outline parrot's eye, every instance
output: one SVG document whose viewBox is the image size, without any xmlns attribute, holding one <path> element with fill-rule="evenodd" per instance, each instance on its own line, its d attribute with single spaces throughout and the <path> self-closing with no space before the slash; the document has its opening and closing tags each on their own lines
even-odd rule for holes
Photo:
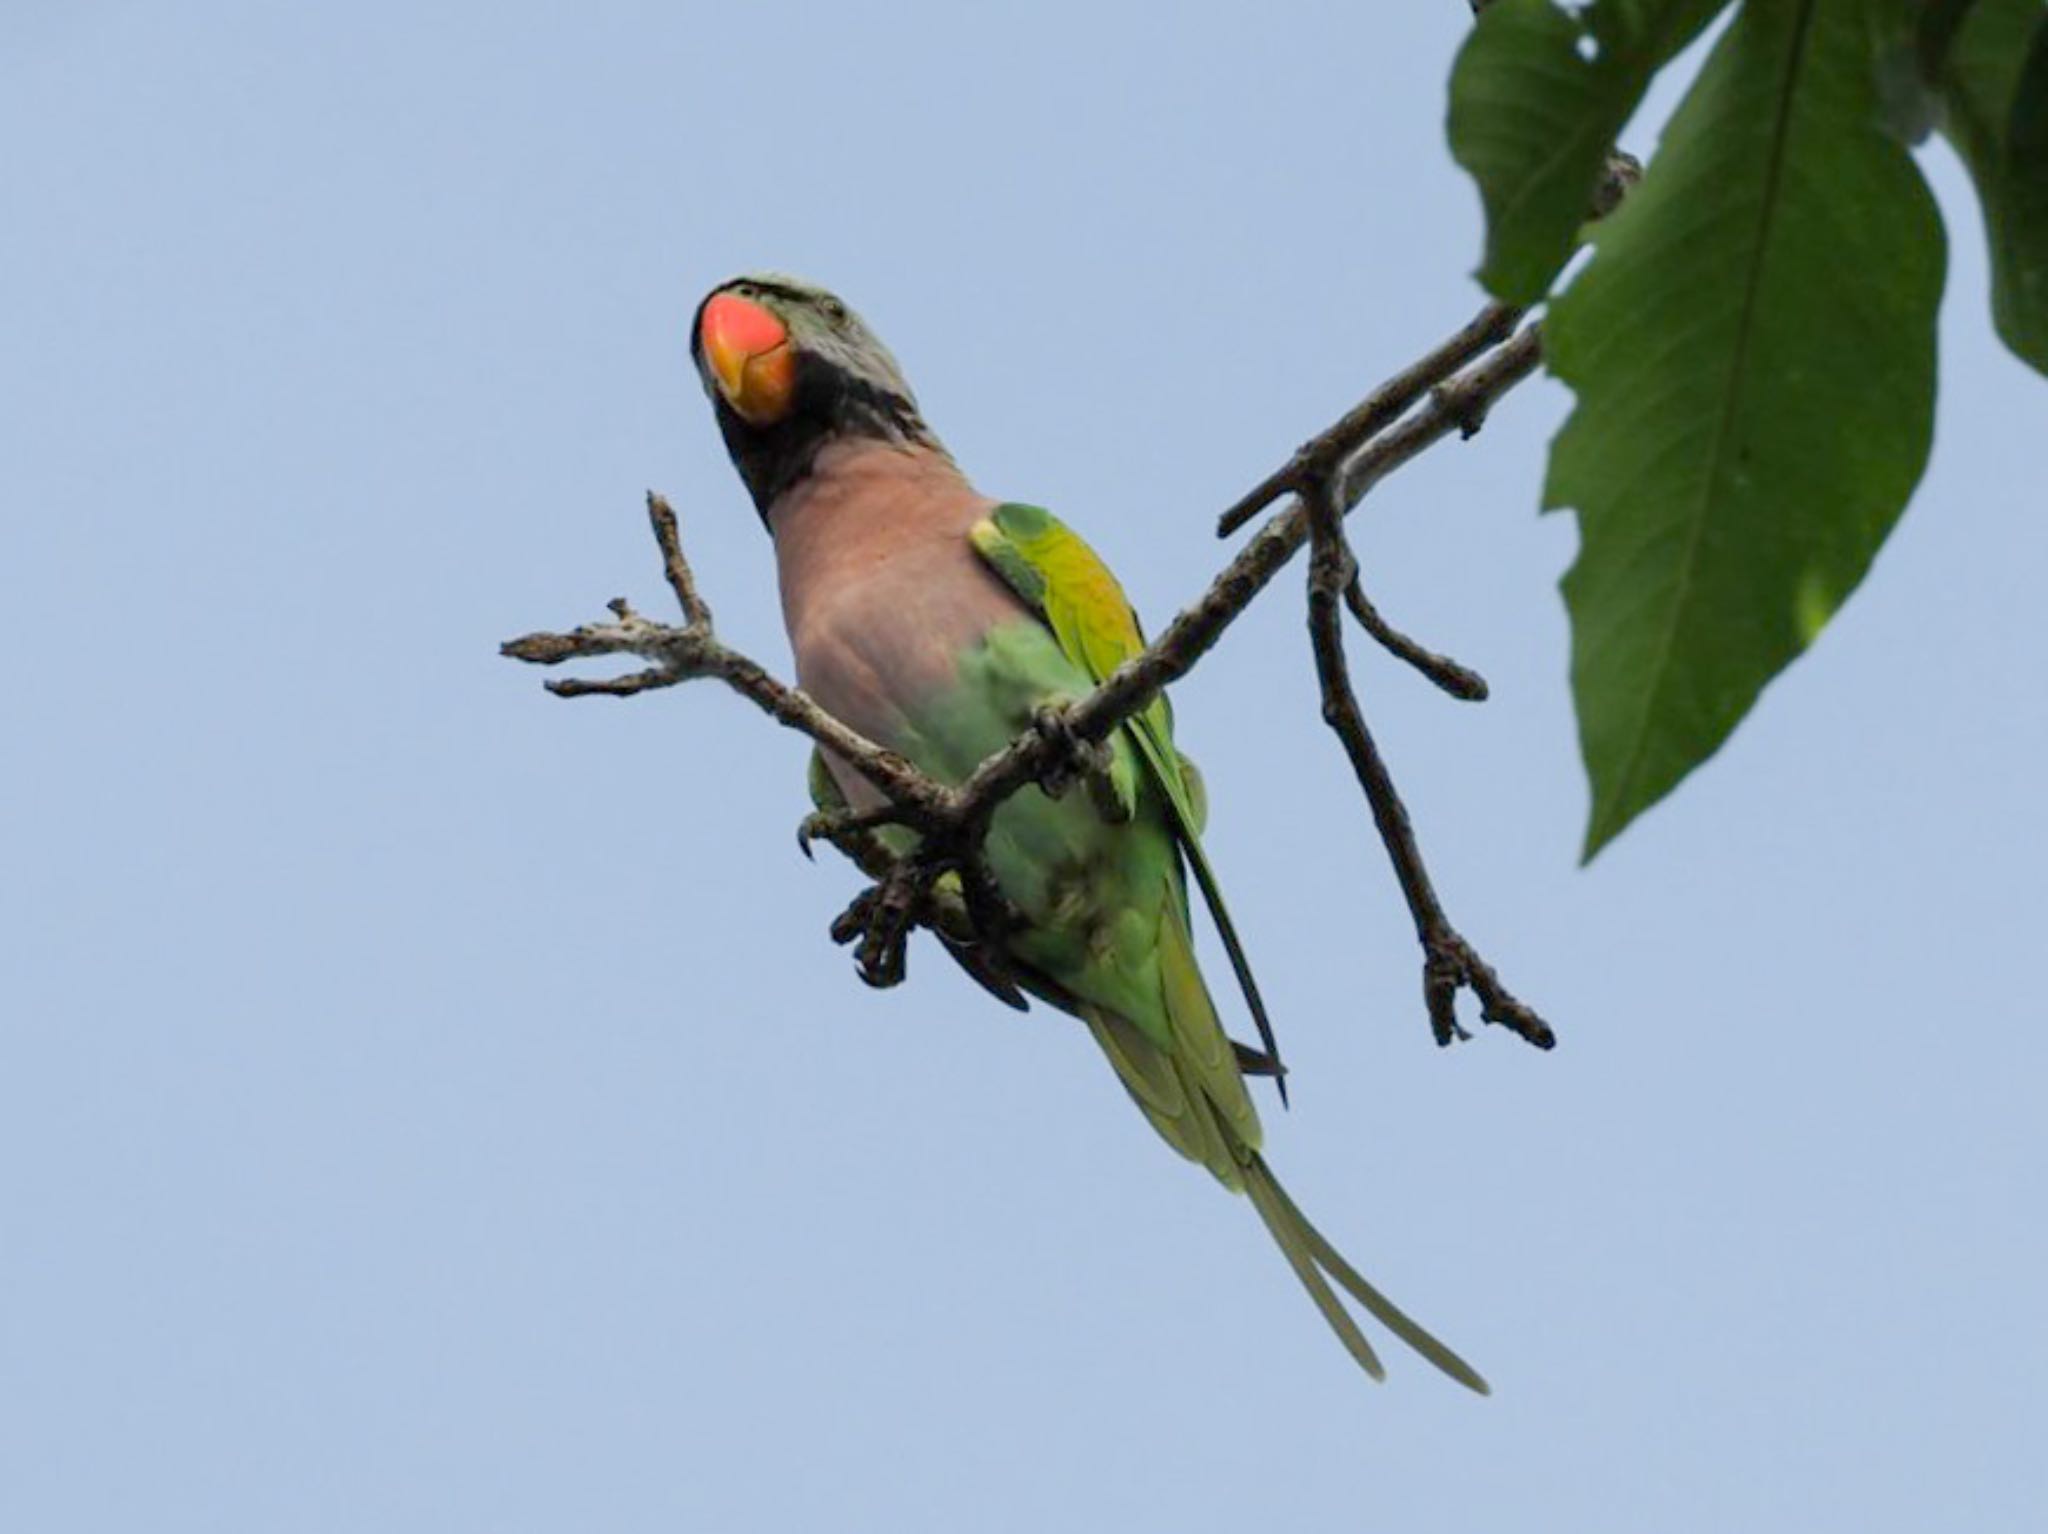
<svg viewBox="0 0 2048 1534">
<path fill-rule="evenodd" d="M 828 318 L 835 323 L 843 322 L 847 316 L 847 311 L 843 303 L 834 298 L 827 298 L 822 302 L 822 307 Z"/>
</svg>

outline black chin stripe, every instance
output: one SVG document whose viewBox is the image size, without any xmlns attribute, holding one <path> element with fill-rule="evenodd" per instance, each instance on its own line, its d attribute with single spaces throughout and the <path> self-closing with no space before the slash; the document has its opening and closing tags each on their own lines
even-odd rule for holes
<svg viewBox="0 0 2048 1534">
<path fill-rule="evenodd" d="M 709 389 L 728 452 L 764 521 L 772 504 L 812 472 L 819 452 L 832 441 L 866 439 L 902 446 L 939 446 L 910 399 L 892 388 L 846 371 L 814 353 L 800 352 L 792 408 L 781 420 L 759 427 L 742 420 L 713 386 Z M 757 289 L 768 290 L 774 286 L 749 279 Z"/>
<path fill-rule="evenodd" d="M 858 378 L 840 373 L 837 412 L 840 429 L 869 435 L 894 436 L 912 440 L 929 440 L 929 433 L 914 406 L 901 395 Z"/>
</svg>

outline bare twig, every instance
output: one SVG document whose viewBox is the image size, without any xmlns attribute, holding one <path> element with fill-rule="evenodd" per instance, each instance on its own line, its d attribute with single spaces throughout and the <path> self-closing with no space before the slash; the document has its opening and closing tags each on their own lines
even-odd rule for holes
<svg viewBox="0 0 2048 1534">
<path fill-rule="evenodd" d="M 1405 662 L 1446 693 L 1465 701 L 1484 701 L 1489 695 L 1488 684 L 1480 674 L 1447 657 L 1428 650 L 1387 622 L 1365 593 L 1355 568 L 1343 592 L 1344 603 L 1366 633 L 1390 653 Z"/>
<path fill-rule="evenodd" d="M 1386 474 L 1411 459 L 1419 451 L 1455 429 L 1465 440 L 1479 432 L 1494 400 L 1535 371 L 1542 359 L 1541 326 L 1532 323 L 1475 365 L 1432 388 L 1428 406 L 1370 441 L 1344 463 L 1334 480 L 1338 505 L 1347 512 Z"/>
<path fill-rule="evenodd" d="M 1187 673 L 1308 539 L 1307 511 L 1298 500 L 1274 516 L 1247 542 L 1197 601 L 1177 615 L 1152 644 L 1065 711 L 1068 730 L 1081 740 L 1102 740 L 1166 686 Z M 1347 512 L 1382 478 L 1454 430 L 1469 437 L 1493 401 L 1530 375 L 1541 359 L 1540 335 L 1533 324 L 1477 365 L 1436 388 L 1424 408 L 1375 439 L 1347 463 L 1337 476 L 1337 503 Z M 984 761 L 960 789 L 962 799 L 997 801 L 1044 770 L 1050 742 L 1036 731 Z"/>
<path fill-rule="evenodd" d="M 614 622 L 524 636 L 500 647 L 504 655 L 543 665 L 627 653 L 654 663 L 646 670 L 606 681 L 565 680 L 548 683 L 557 696 L 623 696 L 700 677 L 714 677 L 846 762 L 885 798 L 879 809 L 810 817 L 798 835 L 832 840 L 875 880 L 834 924 L 834 938 L 855 944 L 861 976 L 873 985 L 893 985 L 904 976 L 906 933 L 915 923 L 933 926 L 954 942 L 999 947 L 1002 932 L 1018 919 L 1001 896 L 979 853 L 990 818 L 1008 796 L 1030 783 L 1058 788 L 1092 776 L 1095 747 L 1165 687 L 1188 672 L 1309 538 L 1309 514 L 1300 500 L 1276 514 L 1244 545 L 1201 597 L 1172 621 L 1153 643 L 1082 699 L 1053 710 L 955 786 L 940 785 L 898 755 L 846 727 L 800 691 L 775 680 L 753 660 L 719 642 L 681 546 L 674 515 L 662 497 L 649 494 L 648 509 L 668 580 L 687 621 L 680 628 L 649 621 L 620 600 L 612 604 Z M 1306 462 L 1340 513 L 1355 504 L 1378 480 L 1454 430 L 1469 436 L 1494 400 L 1528 376 L 1541 356 L 1535 326 L 1498 345 L 1512 330 L 1516 312 L 1496 306 L 1386 385 L 1299 452 L 1260 507 L 1303 484 Z M 1367 626 L 1384 644 L 1391 637 L 1440 682 L 1462 673 L 1380 624 Z M 914 851 L 893 858 L 874 838 L 875 829 L 893 823 L 917 833 Z M 1387 431 L 1385 427 L 1427 394 L 1427 403 Z M 1456 367 L 1490 348 L 1494 353 L 1461 373 Z M 948 874 L 957 876 L 958 890 L 941 893 Z"/>
<path fill-rule="evenodd" d="M 899 755 L 864 738 L 821 708 L 806 695 L 774 679 L 756 662 L 718 641 L 682 549 L 674 512 L 664 498 L 650 492 L 647 501 L 650 521 L 663 554 L 666 575 L 688 620 L 681 628 L 646 620 L 620 598 L 608 604 L 617 621 L 577 627 L 567 634 L 535 633 L 502 644 L 502 655 L 544 665 L 616 654 L 632 654 L 655 663 L 653 669 L 608 682 L 565 679 L 546 684 L 556 696 L 624 696 L 701 677 L 719 679 L 782 724 L 807 735 L 847 761 L 892 802 L 898 819 L 919 829 L 944 822 L 951 808 L 947 792 Z"/>
<path fill-rule="evenodd" d="M 1219 516 L 1218 536 L 1229 536 L 1278 499 L 1328 475 L 1332 469 L 1394 421 L 1409 411 L 1424 395 L 1481 354 L 1510 337 L 1523 311 L 1510 305 L 1492 303 L 1444 343 L 1379 386 L 1331 426 L 1299 447 L 1287 463 L 1261 481 Z"/>
<path fill-rule="evenodd" d="M 1331 485 L 1306 486 L 1303 495 L 1312 543 L 1308 588 L 1309 629 L 1321 691 L 1323 718 L 1343 744 L 1408 903 L 1424 953 L 1424 997 L 1433 1032 L 1440 1045 L 1468 1037 L 1456 1019 L 1455 996 L 1460 986 L 1470 986 L 1480 998 L 1484 1020 L 1505 1026 L 1528 1042 L 1546 1050 L 1555 1044 L 1555 1035 L 1539 1015 L 1513 997 L 1448 920 L 1423 861 L 1407 812 L 1365 721 L 1351 683 L 1344 648 L 1340 602 L 1357 584 L 1357 564 L 1342 531 L 1341 512 Z"/>
<path fill-rule="evenodd" d="M 713 627 L 712 611 L 700 594 L 691 568 L 682 550 L 678 523 L 674 511 L 664 498 L 650 492 L 647 498 L 649 517 L 663 555 L 665 576 L 689 627 L 709 633 Z"/>
<path fill-rule="evenodd" d="M 628 696 L 704 676 L 719 679 L 783 724 L 806 735 L 854 767 L 885 797 L 881 805 L 856 811 L 819 812 L 799 826 L 798 843 L 809 856 L 812 838 L 829 839 L 876 881 L 833 925 L 835 940 L 854 941 L 861 975 L 873 986 L 896 985 L 905 973 L 905 940 L 910 924 L 920 921 L 963 943 L 1000 935 L 1016 919 L 981 862 L 978 844 L 994 805 L 971 804 L 900 757 L 848 728 L 804 694 L 777 681 L 755 662 L 716 639 L 709 610 L 682 549 L 677 519 L 665 499 L 650 492 L 646 505 L 670 586 L 687 621 L 680 627 L 656 623 L 635 612 L 623 598 L 608 603 L 615 622 L 581 626 L 567 634 L 537 633 L 504 643 L 501 654 L 542 665 L 627 652 L 657 663 L 649 669 L 616 678 L 555 680 L 546 685 L 558 696 Z M 1053 731 L 1040 770 L 1049 776 L 1082 773 L 1094 764 L 1091 754 L 1072 764 Z M 886 825 L 903 825 L 920 833 L 916 852 L 895 858 L 872 834 Z M 961 891 L 944 911 L 933 897 L 934 886 L 948 871 L 959 874 Z"/>
</svg>

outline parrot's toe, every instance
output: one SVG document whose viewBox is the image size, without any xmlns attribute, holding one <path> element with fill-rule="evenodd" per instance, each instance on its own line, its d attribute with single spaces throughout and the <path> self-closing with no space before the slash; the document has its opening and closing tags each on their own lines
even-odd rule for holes
<svg viewBox="0 0 2048 1534">
<path fill-rule="evenodd" d="M 1130 810 L 1112 779 L 1113 750 L 1107 743 L 1084 740 L 1072 728 L 1064 704 L 1046 704 L 1034 712 L 1033 729 L 1053 746 L 1057 754 L 1041 775 L 1040 785 L 1051 797 L 1060 798 L 1078 782 L 1086 786 L 1099 811 L 1113 824 L 1129 820 Z"/>
</svg>

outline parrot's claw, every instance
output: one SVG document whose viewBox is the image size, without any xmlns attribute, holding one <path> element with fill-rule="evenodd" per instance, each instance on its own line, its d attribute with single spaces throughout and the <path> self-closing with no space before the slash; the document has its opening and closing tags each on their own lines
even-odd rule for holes
<svg viewBox="0 0 2048 1534">
<path fill-rule="evenodd" d="M 889 988 L 901 983 L 907 975 L 907 936 L 935 872 L 913 859 L 899 862 L 879 883 L 861 892 L 833 923 L 829 934 L 838 945 L 854 944 L 857 968 L 863 981 L 874 988 Z"/>
<path fill-rule="evenodd" d="M 1091 803 L 1097 812 L 1106 823 L 1116 825 L 1127 823 L 1132 817 L 1135 809 L 1119 792 L 1106 764 L 1104 770 L 1088 772 L 1084 779 Z"/>
<path fill-rule="evenodd" d="M 879 893 L 877 888 L 870 887 L 857 894 L 843 912 L 835 918 L 829 930 L 830 939 L 838 946 L 845 946 L 860 937 L 866 929 Z"/>
<path fill-rule="evenodd" d="M 827 835 L 826 812 L 813 812 L 800 822 L 796 832 L 796 840 L 800 851 L 807 860 L 816 860 L 812 844 L 815 839 Z"/>
<path fill-rule="evenodd" d="M 796 839 L 800 850 L 807 860 L 815 860 L 813 841 L 822 840 L 837 844 L 838 838 L 851 830 L 852 815 L 847 810 L 818 810 L 804 817 L 796 830 Z"/>
<path fill-rule="evenodd" d="M 857 811 L 840 808 L 818 810 L 804 817 L 797 828 L 796 839 L 800 850 L 807 859 L 814 859 L 814 842 L 824 841 L 847 852 L 858 863 L 864 863 L 865 843 L 872 831 L 884 826 L 902 824 L 902 813 L 893 806 L 885 804 L 872 809 Z"/>
<path fill-rule="evenodd" d="M 1050 797 L 1060 798 L 1078 781 L 1086 787 L 1097 810 L 1112 824 L 1130 819 L 1130 809 L 1118 793 L 1111 775 L 1114 753 L 1107 743 L 1086 741 L 1072 731 L 1064 706 L 1044 705 L 1033 714 L 1033 729 L 1056 748 L 1058 755 L 1040 777 L 1040 785 Z"/>
</svg>

